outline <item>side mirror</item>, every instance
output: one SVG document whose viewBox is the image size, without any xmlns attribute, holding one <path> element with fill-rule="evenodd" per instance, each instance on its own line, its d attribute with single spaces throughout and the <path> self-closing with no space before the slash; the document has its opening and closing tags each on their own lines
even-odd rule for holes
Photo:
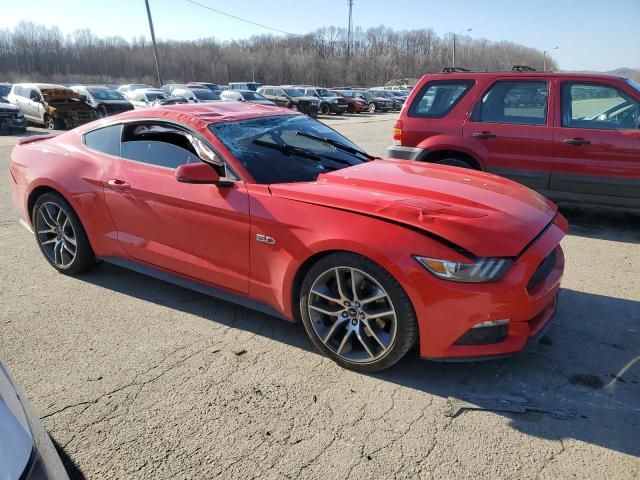
<svg viewBox="0 0 640 480">
<path fill-rule="evenodd" d="M 175 176 L 178 182 L 184 183 L 205 184 L 214 184 L 220 181 L 220 177 L 213 167 L 203 162 L 199 162 L 197 163 L 184 164 L 177 167 L 175 171 Z"/>
</svg>

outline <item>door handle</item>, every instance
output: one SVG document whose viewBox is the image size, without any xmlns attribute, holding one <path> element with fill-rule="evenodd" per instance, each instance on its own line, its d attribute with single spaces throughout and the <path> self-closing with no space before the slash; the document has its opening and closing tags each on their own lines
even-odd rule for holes
<svg viewBox="0 0 640 480">
<path fill-rule="evenodd" d="M 487 139 L 496 138 L 496 135 L 488 131 L 485 131 L 481 132 L 476 132 L 472 134 L 472 137 L 477 138 L 483 139 Z"/>
<path fill-rule="evenodd" d="M 587 145 L 591 143 L 590 141 L 580 137 L 576 138 L 570 138 L 564 139 L 564 143 L 567 144 L 577 146 Z"/>
<path fill-rule="evenodd" d="M 130 184 L 122 180 L 116 179 L 109 179 L 106 183 L 111 187 L 120 190 L 125 190 L 130 188 Z"/>
</svg>

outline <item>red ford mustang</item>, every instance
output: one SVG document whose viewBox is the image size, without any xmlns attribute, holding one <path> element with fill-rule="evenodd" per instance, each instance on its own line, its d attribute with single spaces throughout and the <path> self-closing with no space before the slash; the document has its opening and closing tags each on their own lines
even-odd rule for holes
<svg viewBox="0 0 640 480">
<path fill-rule="evenodd" d="M 559 244 L 568 226 L 553 204 L 525 187 L 493 175 L 445 166 L 374 158 L 321 122 L 285 109 L 229 102 L 212 105 L 176 105 L 126 113 L 94 122 L 57 136 L 28 137 L 14 148 L 10 168 L 14 200 L 24 224 L 34 231 L 40 249 L 50 264 L 64 274 L 79 274 L 100 259 L 291 320 L 302 320 L 314 345 L 340 365 L 362 371 L 373 371 L 392 366 L 418 341 L 422 357 L 453 360 L 499 356 L 520 351 L 543 333 L 554 313 L 565 260 Z"/>
</svg>

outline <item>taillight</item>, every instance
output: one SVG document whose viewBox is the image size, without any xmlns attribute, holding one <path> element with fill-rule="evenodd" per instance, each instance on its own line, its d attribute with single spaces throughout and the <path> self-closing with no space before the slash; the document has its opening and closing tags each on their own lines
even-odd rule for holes
<svg viewBox="0 0 640 480">
<path fill-rule="evenodd" d="M 393 141 L 394 145 L 402 145 L 402 121 L 400 120 L 396 120 L 396 121 L 393 128 Z"/>
</svg>

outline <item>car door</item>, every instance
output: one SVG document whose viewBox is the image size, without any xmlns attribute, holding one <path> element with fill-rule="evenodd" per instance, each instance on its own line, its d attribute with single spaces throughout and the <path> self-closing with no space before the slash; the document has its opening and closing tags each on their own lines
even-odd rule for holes
<svg viewBox="0 0 640 480">
<path fill-rule="evenodd" d="M 640 95 L 609 82 L 588 82 L 565 79 L 560 81 L 557 87 L 561 99 L 559 111 L 559 125 L 556 129 L 554 143 L 554 166 L 551 176 L 551 189 L 556 191 L 624 198 L 640 199 Z"/>
<path fill-rule="evenodd" d="M 106 201 L 117 231 L 117 238 L 127 254 L 135 260 L 240 293 L 248 293 L 249 263 L 249 204 L 247 191 L 243 181 L 231 181 L 225 186 L 179 183 L 175 177 L 175 168 L 182 164 L 202 161 L 197 155 L 184 130 L 161 122 L 126 123 L 123 129 L 120 155 L 105 172 L 103 179 Z"/>
<path fill-rule="evenodd" d="M 36 121 L 40 122 L 42 119 L 38 117 L 38 110 L 35 102 L 30 98 L 33 96 L 38 95 L 38 93 L 35 89 L 28 87 L 21 87 L 17 96 L 18 103 L 19 107 L 23 112 L 26 118 L 31 121 Z"/>
<path fill-rule="evenodd" d="M 548 189 L 553 159 L 553 116 L 547 114 L 553 106 L 548 94 L 549 82 L 544 79 L 515 79 L 511 78 L 497 79 L 485 90 L 477 101 L 469 118 L 464 123 L 463 136 L 476 144 L 476 151 L 482 152 L 486 170 L 512 179 L 534 189 L 543 190 Z"/>
</svg>

